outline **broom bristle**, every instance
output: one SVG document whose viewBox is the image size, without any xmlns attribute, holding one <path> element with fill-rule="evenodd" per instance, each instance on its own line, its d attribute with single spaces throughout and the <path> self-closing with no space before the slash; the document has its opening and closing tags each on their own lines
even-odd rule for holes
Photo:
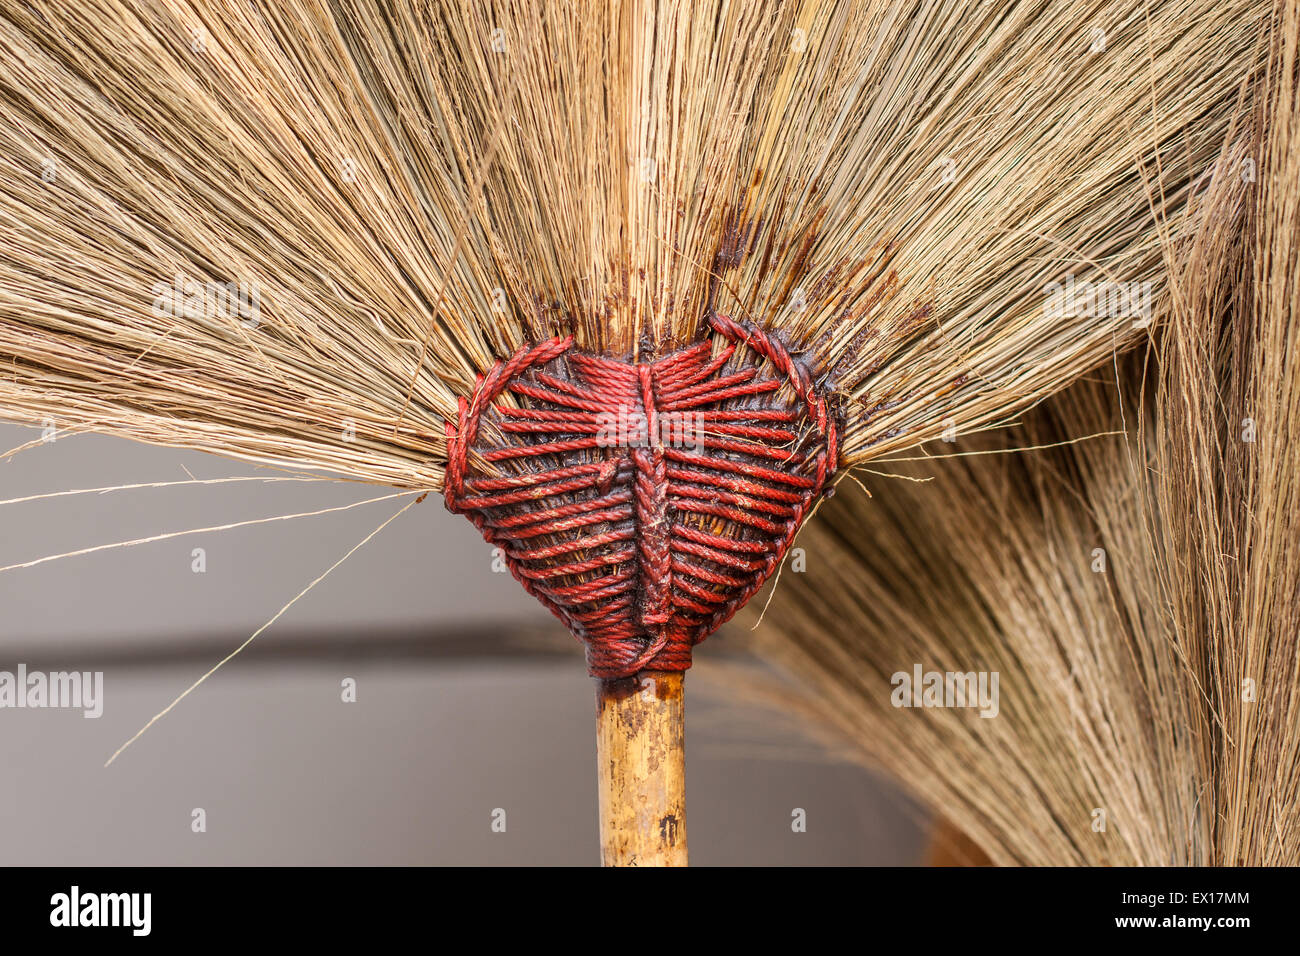
<svg viewBox="0 0 1300 956">
<path fill-rule="evenodd" d="M 1023 438 L 960 439 L 965 457 L 900 467 L 930 484 L 882 483 L 871 500 L 837 501 L 835 515 L 804 530 L 808 581 L 790 575 L 765 619 L 766 647 L 810 683 L 805 706 L 845 732 L 862 756 L 888 767 L 1001 864 L 1296 865 L 1300 860 L 1300 674 L 1297 670 L 1300 597 L 1296 564 L 1300 375 L 1294 345 L 1300 182 L 1300 19 L 1294 4 L 1279 4 L 1271 24 L 1271 61 L 1256 124 L 1226 147 L 1198 204 L 1200 228 L 1189 238 L 1166 246 L 1171 294 L 1155 362 L 1127 361 L 1051 400 L 1029 418 Z M 925 671 L 1000 674 L 996 720 L 967 709 L 897 706 L 892 675 Z M 981 453 L 1076 442 L 1013 456 Z M 1247 159 L 1259 162 L 1259 179 L 1237 175 Z M 1079 440 L 1119 429 L 1128 437 Z"/>
<path fill-rule="evenodd" d="M 851 464 L 939 434 L 997 423 L 1144 335 L 1131 314 L 1044 315 L 1044 285 L 1066 279 L 1160 285 L 1160 240 L 1139 170 L 1160 184 L 1172 234 L 1186 229 L 1181 212 L 1229 124 L 1237 91 L 1255 68 L 1260 2 L 999 3 L 971 8 L 939 2 L 872 2 L 402 3 L 296 0 L 267 5 L 218 0 L 35 0 L 0 12 L 0 408 L 8 418 L 302 466 L 401 487 L 440 487 L 447 452 L 442 430 L 478 375 L 525 343 L 572 332 L 579 348 L 623 357 L 665 353 L 701 338 L 709 309 L 778 332 L 847 403 L 844 461 Z"/>
<path fill-rule="evenodd" d="M 1029 444 L 1049 445 L 1122 428 L 1130 440 L 1081 443 L 1027 458 L 975 458 L 927 467 L 939 477 L 929 497 L 905 485 L 839 510 L 800 541 L 821 567 L 817 588 L 788 586 L 772 612 L 774 651 L 815 682 L 817 707 L 942 810 L 996 862 L 1296 863 L 1300 770 L 1297 676 L 1300 383 L 1294 360 L 1300 148 L 1295 3 L 1239 0 L 1017 0 L 974 6 L 938 0 L 633 0 L 629 2 L 306 0 L 32 0 L 0 10 L 0 416 L 66 431 L 93 430 L 418 490 L 440 488 L 486 525 L 520 527 L 546 482 L 549 521 L 511 567 L 581 628 L 616 609 L 622 675 L 679 638 L 697 640 L 769 575 L 834 466 L 853 466 L 949 433 L 985 451 L 1007 451 L 1006 439 L 975 438 L 1145 338 L 1148 318 L 1166 318 L 1155 401 L 1130 381 L 1117 413 L 1108 386 L 1086 382 L 1030 421 Z M 764 440 L 812 444 L 822 458 L 766 473 L 757 499 L 741 486 L 757 459 L 714 458 L 705 518 L 670 518 L 662 447 L 622 471 L 572 437 L 527 477 L 499 444 L 474 448 L 477 487 L 455 478 L 485 389 L 562 434 L 586 388 L 555 368 L 523 381 L 502 364 L 551 339 L 627 391 L 639 378 L 646 415 L 655 406 L 651 364 L 694 355 L 674 385 Z M 891 707 L 890 674 L 913 668 L 1002 674 L 1001 717 Z M 1253 157 L 1237 124 L 1262 85 L 1265 138 L 1252 264 L 1241 238 Z M 770 403 L 688 377 L 731 359 L 712 329 L 723 328 Z M 705 567 L 680 569 L 668 535 L 686 527 Z M 1235 436 L 1244 418 L 1259 426 L 1249 450 Z M 1078 285 L 1083 303 L 1056 301 Z"/>
</svg>

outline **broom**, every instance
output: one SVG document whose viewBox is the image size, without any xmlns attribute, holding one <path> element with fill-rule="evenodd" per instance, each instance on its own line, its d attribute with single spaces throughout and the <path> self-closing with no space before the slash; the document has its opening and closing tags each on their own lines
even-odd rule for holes
<svg viewBox="0 0 1300 956">
<path fill-rule="evenodd" d="M 1008 2 L 962 10 L 941 2 L 405 2 L 297 0 L 266 6 L 223 0 L 36 0 L 0 10 L 0 408 L 8 419 L 74 432 L 92 430 L 420 491 L 439 490 L 501 549 L 516 577 L 584 641 L 598 688 L 603 857 L 607 863 L 685 863 L 681 678 L 693 648 L 763 586 L 840 469 L 941 435 L 992 427 L 1146 335 L 1143 294 L 1077 315 L 1044 310 L 1045 291 L 1121 282 L 1162 295 L 1161 243 L 1181 234 L 1192 185 L 1214 157 L 1256 56 L 1261 2 Z M 1150 216 L 1138 170 L 1155 168 L 1168 214 L 1165 225 Z"/>
<path fill-rule="evenodd" d="M 767 650 L 807 678 L 810 694 L 798 704 L 844 732 L 864 758 L 890 768 L 997 864 L 1296 865 L 1300 862 L 1300 674 L 1296 636 L 1300 605 L 1295 563 L 1299 371 L 1294 348 L 1300 181 L 1300 8 L 1279 2 L 1269 22 L 1266 69 L 1255 93 L 1259 104 L 1202 182 L 1198 230 L 1166 248 L 1171 289 L 1156 350 L 1072 387 L 1031 415 L 1020 434 L 960 443 L 965 456 L 888 466 L 925 483 L 880 482 L 873 499 L 836 500 L 834 515 L 808 529 L 809 574 L 788 585 L 761 628 Z M 891 699 L 893 672 L 910 672 L 915 661 L 941 672 L 994 671 L 1002 677 L 998 719 L 982 720 L 969 710 L 900 706 Z"/>
</svg>

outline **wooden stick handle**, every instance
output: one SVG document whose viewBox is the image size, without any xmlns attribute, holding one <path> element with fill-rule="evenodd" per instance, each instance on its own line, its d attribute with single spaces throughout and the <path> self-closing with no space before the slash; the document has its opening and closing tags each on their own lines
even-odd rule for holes
<svg viewBox="0 0 1300 956">
<path fill-rule="evenodd" d="M 602 864 L 606 866 L 685 866 L 687 862 L 685 803 L 684 704 L 682 672 L 643 671 L 631 678 L 597 681 L 597 751 Z"/>
</svg>

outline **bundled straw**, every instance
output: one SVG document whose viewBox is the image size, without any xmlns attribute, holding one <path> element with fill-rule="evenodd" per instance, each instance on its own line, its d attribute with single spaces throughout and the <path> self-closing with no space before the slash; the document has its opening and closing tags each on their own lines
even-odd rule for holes
<svg viewBox="0 0 1300 956">
<path fill-rule="evenodd" d="M 816 690 L 805 704 L 846 732 L 864 756 L 891 769 L 998 863 L 1297 865 L 1300 860 L 1300 578 L 1296 568 L 1300 493 L 1300 367 L 1296 363 L 1300 156 L 1297 67 L 1300 21 L 1295 4 L 1279 4 L 1271 25 L 1271 51 L 1254 138 L 1241 129 L 1205 178 L 1195 238 L 1166 245 L 1172 288 L 1157 362 L 1121 362 L 1036 411 L 1017 434 L 929 447 L 970 456 L 894 467 L 928 484 L 872 480 L 874 498 L 836 501 L 834 514 L 804 531 L 809 574 L 787 576 L 761 630 L 770 648 Z M 999 715 L 985 720 L 971 709 L 893 707 L 891 677 L 916 665 L 938 672 L 1000 672 Z M 1053 446 L 1019 454 L 989 454 L 1026 446 Z"/>
<path fill-rule="evenodd" d="M 1155 312 L 1188 308 L 1166 285 L 1166 259 L 1237 207 L 1230 195 L 1195 201 L 1262 63 L 1263 0 L 1022 0 L 963 6 L 940 0 L 587 0 L 283 0 L 34 0 L 0 6 L 0 416 L 66 431 L 98 431 L 423 491 L 438 489 L 502 548 L 513 573 L 589 645 L 591 672 L 608 680 L 689 667 L 690 648 L 756 593 L 841 467 L 1000 424 L 1146 336 Z M 680 675 L 653 688 L 601 688 L 601 759 L 606 860 L 683 862 Z M 1169 661 L 1088 656 L 1076 631 L 1043 694 L 1079 681 L 1078 719 L 1101 720 L 1107 679 L 1141 683 L 1113 737 L 1090 725 L 1098 753 L 1123 757 L 1155 694 L 1186 679 Z M 611 451 L 593 432 L 617 404 L 653 422 L 660 412 L 704 409 L 708 432 L 689 455 L 656 439 Z M 1160 769 L 1134 783 L 1139 767 L 1113 766 L 1104 780 L 1119 809 L 1190 827 L 1186 810 L 1131 802 L 1194 758 L 1148 741 Z M 983 615 L 985 637 L 1071 609 L 1036 608 L 1022 582 L 1018 605 L 988 572 L 951 609 Z M 824 628 L 807 636 L 850 686 L 873 673 L 835 618 L 793 601 Z M 843 537 L 843 587 L 818 599 L 845 611 L 873 572 L 874 541 Z M 898 588 L 938 610 L 949 549 L 936 549 Z M 1006 859 L 1010 821 L 981 804 L 961 821 Z M 877 586 L 881 614 L 914 642 L 940 625 L 933 611 L 903 614 Z M 998 525 L 974 514 L 950 549 L 984 557 Z M 1027 546 L 1038 507 L 1030 481 L 1008 520 Z M 872 705 L 843 693 L 845 719 Z M 1269 255 L 1289 254 L 1281 219 Z M 1134 649 L 1146 626 L 1126 617 Z M 1284 282 L 1281 262 L 1259 284 Z"/>
<path fill-rule="evenodd" d="M 1045 317 L 1043 286 L 1067 279 L 1161 285 L 1159 244 L 1137 169 L 1159 178 L 1174 233 L 1193 182 L 1211 162 L 1253 58 L 1264 10 L 1258 0 L 960 5 L 939 2 L 406 4 L 361 0 L 253 5 L 225 0 L 37 0 L 0 11 L 0 406 L 7 418 L 304 466 L 400 487 L 438 488 L 447 454 L 442 431 L 478 375 L 525 343 L 572 331 L 579 348 L 616 355 L 670 351 L 703 335 L 708 308 L 779 331 L 846 403 L 846 463 L 1003 419 L 1141 336 L 1130 313 Z"/>
</svg>

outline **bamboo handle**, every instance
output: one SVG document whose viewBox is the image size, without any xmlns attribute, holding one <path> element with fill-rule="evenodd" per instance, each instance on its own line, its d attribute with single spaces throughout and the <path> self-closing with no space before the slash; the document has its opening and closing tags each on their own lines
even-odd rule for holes
<svg viewBox="0 0 1300 956">
<path fill-rule="evenodd" d="M 683 672 L 643 671 L 631 678 L 597 681 L 597 751 L 602 864 L 606 866 L 686 866 L 687 848 L 684 789 L 685 781 Z"/>
</svg>

